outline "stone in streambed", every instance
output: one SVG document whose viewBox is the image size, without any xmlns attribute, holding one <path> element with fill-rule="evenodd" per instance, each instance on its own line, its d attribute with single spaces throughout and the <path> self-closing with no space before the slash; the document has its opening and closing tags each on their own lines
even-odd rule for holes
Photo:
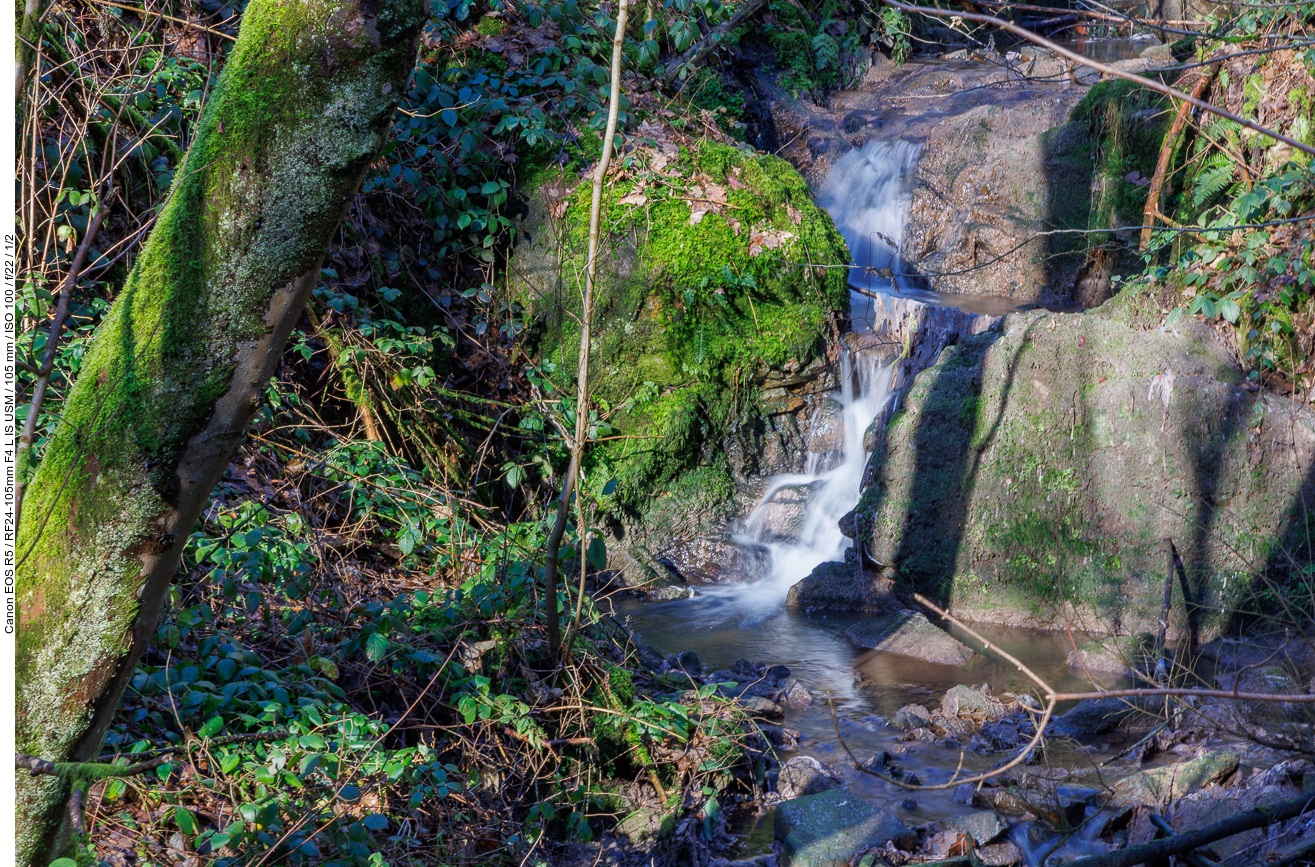
<svg viewBox="0 0 1315 867">
<path fill-rule="evenodd" d="M 835 772 L 817 759 L 807 756 L 795 756 L 784 763 L 777 777 L 777 792 L 784 801 L 822 793 L 842 786 L 842 780 Z"/>
<path fill-rule="evenodd" d="M 1149 717 L 1144 715 L 1140 707 L 1145 706 L 1147 710 L 1153 712 L 1156 707 L 1163 708 L 1163 700 L 1158 698 L 1140 699 L 1105 698 L 1084 700 L 1056 719 L 1053 727 L 1056 732 L 1071 735 L 1103 734 L 1135 721 L 1149 721 Z"/>
<path fill-rule="evenodd" d="M 942 711 L 947 717 L 956 718 L 966 717 L 993 720 L 1005 716 L 1005 707 L 1003 703 L 979 690 L 965 685 L 958 685 L 947 691 L 942 701 Z"/>
<path fill-rule="evenodd" d="M 1068 654 L 1067 664 L 1070 671 L 1078 676 L 1095 675 L 1110 675 L 1128 677 L 1144 676 L 1155 669 L 1154 654 L 1156 639 L 1150 632 L 1144 632 L 1136 635 L 1114 637 L 1087 642 Z"/>
<path fill-rule="evenodd" d="M 842 867 L 858 852 L 866 849 L 883 847 L 892 840 L 897 846 L 910 847 L 916 844 L 916 834 L 897 818 L 840 789 L 835 789 L 819 794 L 800 797 L 777 806 L 775 817 L 775 837 L 783 843 L 781 867 Z"/>
<path fill-rule="evenodd" d="M 897 654 L 943 665 L 961 666 L 981 657 L 977 653 L 935 626 L 921 613 L 905 610 L 852 626 L 844 633 L 849 640 L 861 647 Z"/>
<path fill-rule="evenodd" d="M 1152 805 L 1175 801 L 1235 773 L 1241 756 L 1233 751 L 1210 751 L 1197 758 L 1181 764 L 1138 771 L 1113 784 L 1110 804 L 1117 807 L 1127 807 L 1145 804 Z"/>
<path fill-rule="evenodd" d="M 1023 856 L 1021 850 L 1014 843 L 1007 841 L 982 847 L 977 852 L 978 858 L 985 867 L 1013 867 L 1023 862 Z"/>
<path fill-rule="evenodd" d="M 977 846 L 983 846 L 993 842 L 1005 833 L 1009 827 L 1008 823 L 996 812 L 988 810 L 952 818 L 946 824 L 951 828 L 961 831 L 973 839 Z"/>
</svg>

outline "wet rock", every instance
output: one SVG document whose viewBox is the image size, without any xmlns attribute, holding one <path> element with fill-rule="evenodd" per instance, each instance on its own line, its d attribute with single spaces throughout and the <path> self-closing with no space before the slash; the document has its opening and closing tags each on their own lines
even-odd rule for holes
<svg viewBox="0 0 1315 867">
<path fill-rule="evenodd" d="M 839 787 L 844 783 L 839 775 L 817 759 L 807 756 L 795 756 L 788 760 L 780 769 L 777 780 L 777 792 L 783 800 L 789 800 L 805 796 L 819 794 Z"/>
<path fill-rule="evenodd" d="M 947 829 L 936 833 L 926 840 L 922 848 L 922 852 L 926 857 L 936 860 L 944 860 L 954 858 L 960 858 L 967 855 L 972 847 L 968 836 L 960 830 L 954 829 Z"/>
<path fill-rule="evenodd" d="M 692 650 L 671 655 L 665 660 L 669 670 L 675 672 L 682 672 L 693 677 L 698 677 L 703 674 L 704 668 L 696 653 Z"/>
<path fill-rule="evenodd" d="M 849 627 L 845 634 L 850 641 L 861 647 L 907 656 L 942 665 L 961 666 L 982 657 L 934 625 L 921 613 L 905 610 Z"/>
<path fill-rule="evenodd" d="M 1116 782 L 1112 787 L 1113 794 L 1109 803 L 1117 807 L 1127 807 L 1141 805 L 1156 805 L 1177 800 L 1232 775 L 1237 769 L 1241 755 L 1231 751 L 1210 751 L 1194 760 L 1172 766 L 1140 770 Z"/>
<path fill-rule="evenodd" d="M 1008 830 L 1009 825 L 998 813 L 988 810 L 957 817 L 950 819 L 947 823 L 950 828 L 961 831 L 969 836 L 979 847 L 994 842 Z"/>
<path fill-rule="evenodd" d="M 1099 639 L 1087 643 L 1068 653 L 1067 664 L 1070 671 L 1078 676 L 1097 675 L 1128 677 L 1145 676 L 1155 669 L 1155 636 L 1147 631 L 1136 635 Z"/>
<path fill-rule="evenodd" d="M 740 698 L 739 702 L 750 714 L 768 716 L 781 716 L 784 712 L 780 706 L 771 700 L 758 696 L 745 696 Z"/>
<path fill-rule="evenodd" d="M 1014 719 L 1006 718 L 983 725 L 980 731 L 982 737 L 988 740 L 994 749 L 999 750 L 1010 749 L 1019 745 L 1024 740 Z"/>
<path fill-rule="evenodd" d="M 907 798 L 901 802 L 900 806 L 906 810 L 913 811 L 917 809 L 918 807 L 917 801 L 911 798 Z"/>
<path fill-rule="evenodd" d="M 978 858 L 985 867 L 1015 867 L 1023 862 L 1023 856 L 1021 850 L 1014 843 L 1006 841 L 979 848 L 977 852 Z"/>
<path fill-rule="evenodd" d="M 645 644 L 639 648 L 638 655 L 640 664 L 645 668 L 656 673 L 663 673 L 667 668 L 665 660 L 661 654 L 654 648 L 651 645 Z"/>
<path fill-rule="evenodd" d="M 786 604 L 788 608 L 807 610 L 871 611 L 892 611 L 901 607 L 892 594 L 893 583 L 876 570 L 852 564 L 827 562 L 819 565 L 805 578 L 791 587 L 787 594 Z"/>
<path fill-rule="evenodd" d="M 970 718 L 992 720 L 1005 716 L 1005 706 L 1001 701 L 974 688 L 962 685 L 958 685 L 947 691 L 942 701 L 941 711 L 948 717 Z"/>
<path fill-rule="evenodd" d="M 927 725 L 931 720 L 931 714 L 925 707 L 915 704 L 910 704 L 896 711 L 890 720 L 889 725 L 894 728 L 901 730 L 909 730 Z"/>
<path fill-rule="evenodd" d="M 775 835 L 782 843 L 781 867 L 844 867 L 857 852 L 867 849 L 884 847 L 889 841 L 908 848 L 916 843 L 916 834 L 897 818 L 838 788 L 823 793 L 797 798 L 783 803 L 777 807 L 775 819 Z"/>
<path fill-rule="evenodd" d="M 780 704 L 791 708 L 800 709 L 810 706 L 815 702 L 812 694 L 797 679 L 789 683 L 781 692 L 776 700 Z"/>
<path fill-rule="evenodd" d="M 975 802 L 977 793 L 977 785 L 966 783 L 960 785 L 955 788 L 952 796 L 954 803 L 964 806 L 973 806 Z"/>
<path fill-rule="evenodd" d="M 1112 731 L 1132 722 L 1149 721 L 1150 717 L 1145 714 L 1133 700 L 1116 698 L 1090 699 L 1079 702 L 1076 706 L 1056 719 L 1052 726 L 1056 733 L 1075 735 L 1101 734 Z M 1149 709 L 1155 704 L 1148 700 L 1139 703 Z"/>
<path fill-rule="evenodd" d="M 774 748 L 787 752 L 792 752 L 797 750 L 801 733 L 795 729 L 783 726 L 759 724 L 758 729 Z"/>
</svg>

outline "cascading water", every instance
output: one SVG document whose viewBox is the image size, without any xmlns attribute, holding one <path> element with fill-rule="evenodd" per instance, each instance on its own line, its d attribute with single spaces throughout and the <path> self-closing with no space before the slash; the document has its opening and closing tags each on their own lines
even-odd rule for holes
<svg viewBox="0 0 1315 867">
<path fill-rule="evenodd" d="M 813 439 L 823 434 L 832 440 L 828 448 L 815 449 L 811 443 L 806 472 L 772 477 L 762 497 L 734 538 L 740 545 L 764 547 L 770 555 L 770 570 L 764 578 L 754 583 L 745 597 L 762 613 L 778 608 L 790 587 L 824 561 L 841 560 L 853 543 L 839 531 L 838 520 L 858 502 L 867 456 L 864 446 L 865 432 L 889 402 L 893 365 L 882 365 L 874 354 L 864 353 L 855 356 L 845 353 L 841 356 L 840 390 L 826 399 L 837 406 L 819 406 L 813 421 Z M 822 422 L 829 415 L 836 428 Z"/>
<path fill-rule="evenodd" d="M 906 295 L 914 289 L 906 278 L 899 251 L 911 203 L 911 178 L 922 146 L 908 142 L 872 140 L 840 157 L 833 166 L 818 196 L 818 204 L 830 214 L 847 243 L 854 261 L 850 274 L 850 285 L 870 293 L 900 292 Z M 871 295 L 851 293 L 851 315 L 856 331 L 870 329 L 873 320 Z"/>
</svg>

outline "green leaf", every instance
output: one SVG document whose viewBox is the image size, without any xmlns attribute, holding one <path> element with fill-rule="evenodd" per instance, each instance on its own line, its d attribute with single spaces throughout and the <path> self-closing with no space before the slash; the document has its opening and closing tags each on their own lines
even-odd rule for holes
<svg viewBox="0 0 1315 867">
<path fill-rule="evenodd" d="M 601 536 L 594 536 L 589 542 L 586 555 L 589 563 L 597 569 L 601 570 L 606 568 L 607 557 L 605 544 Z"/>
<path fill-rule="evenodd" d="M 191 837 L 195 835 L 196 831 L 196 822 L 192 813 L 184 807 L 175 807 L 174 812 L 174 820 L 179 830 L 186 836 Z"/>
<path fill-rule="evenodd" d="M 223 720 L 221 716 L 215 715 L 210 718 L 197 732 L 198 736 L 204 738 L 212 737 L 220 731 L 223 727 Z"/>
<path fill-rule="evenodd" d="M 618 482 L 615 478 L 606 483 L 602 491 L 602 496 L 609 496 L 616 490 Z"/>
<path fill-rule="evenodd" d="M 349 802 L 354 802 L 360 799 L 361 795 L 360 789 L 353 785 L 344 785 L 339 792 L 339 797 L 343 800 Z"/>
<path fill-rule="evenodd" d="M 366 640 L 366 644 L 365 649 L 367 658 L 372 662 L 378 663 L 384 659 L 388 650 L 389 644 L 388 639 L 382 634 L 376 632 L 370 634 Z"/>
<path fill-rule="evenodd" d="M 49 867 L 77 867 L 76 860 L 69 858 L 60 858 L 50 863 Z"/>
<path fill-rule="evenodd" d="M 1241 311 L 1237 302 L 1232 299 L 1224 299 L 1219 306 L 1219 313 L 1231 324 L 1236 324 L 1240 316 Z"/>
<path fill-rule="evenodd" d="M 367 816 L 362 820 L 362 824 L 368 829 L 372 831 L 381 831 L 386 830 L 389 824 L 388 818 L 380 814 L 372 814 Z"/>
</svg>

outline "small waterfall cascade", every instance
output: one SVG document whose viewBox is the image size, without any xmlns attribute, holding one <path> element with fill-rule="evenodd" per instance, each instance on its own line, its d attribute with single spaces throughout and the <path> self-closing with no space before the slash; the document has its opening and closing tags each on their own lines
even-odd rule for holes
<svg viewBox="0 0 1315 867">
<path fill-rule="evenodd" d="M 748 613 L 767 614 L 777 611 L 789 588 L 823 562 L 843 559 L 853 542 L 839 531 L 838 520 L 858 502 L 868 455 L 864 447 L 865 433 L 890 400 L 894 363 L 883 363 L 878 353 L 865 351 L 854 356 L 845 351 L 840 358 L 840 390 L 829 395 L 814 413 L 805 472 L 771 477 L 761 497 L 733 538 L 742 546 L 765 550 L 770 558 L 765 574 L 751 584 L 718 588 L 715 594 L 735 595 Z"/>
<path fill-rule="evenodd" d="M 855 267 L 850 272 L 850 285 L 870 293 L 907 292 L 913 289 L 903 272 L 899 251 L 911 203 L 911 180 L 922 146 L 910 142 L 872 140 L 840 157 L 832 168 L 818 195 L 818 204 L 829 213 L 849 246 Z M 851 313 L 855 331 L 870 330 L 873 319 L 872 307 L 874 299 L 865 294 L 851 293 Z"/>
<path fill-rule="evenodd" d="M 817 407 L 810 425 L 810 443 L 804 473 L 776 475 L 768 480 L 762 496 L 732 538 L 739 546 L 758 552 L 759 571 L 752 582 L 709 589 L 705 595 L 722 598 L 750 619 L 766 617 L 778 611 L 790 587 L 823 562 L 843 560 L 854 543 L 840 532 L 838 520 L 858 503 L 868 456 L 864 443 L 867 431 L 893 398 L 897 364 L 877 349 L 840 353 L 839 388 Z M 873 294 L 918 294 L 897 275 L 902 270 L 898 252 L 909 211 L 911 180 L 921 146 L 903 141 L 872 141 L 838 158 L 818 196 L 818 203 L 830 214 L 849 245 L 854 262 L 849 284 Z M 854 332 L 871 331 L 876 320 L 873 296 L 851 291 L 851 314 Z"/>
</svg>

